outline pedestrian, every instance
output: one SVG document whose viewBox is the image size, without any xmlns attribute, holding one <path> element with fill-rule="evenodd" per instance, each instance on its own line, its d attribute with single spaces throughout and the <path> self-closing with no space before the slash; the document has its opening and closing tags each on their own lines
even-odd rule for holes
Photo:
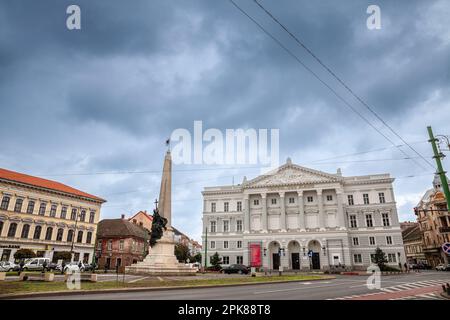
<svg viewBox="0 0 450 320">
<path fill-rule="evenodd" d="M 63 259 L 61 266 L 61 274 L 64 274 L 64 270 L 66 265 L 65 261 Z"/>
<path fill-rule="evenodd" d="M 24 271 L 23 270 L 24 264 L 25 264 L 24 259 L 21 259 L 20 263 L 19 264 L 19 274 L 20 276 L 20 272 Z"/>
<path fill-rule="evenodd" d="M 43 265 L 42 273 L 46 273 L 45 272 L 47 268 L 47 260 L 44 260 L 43 264 L 42 267 Z"/>
<path fill-rule="evenodd" d="M 408 272 L 409 274 L 408 266 L 406 262 L 404 264 L 405 272 Z"/>
</svg>

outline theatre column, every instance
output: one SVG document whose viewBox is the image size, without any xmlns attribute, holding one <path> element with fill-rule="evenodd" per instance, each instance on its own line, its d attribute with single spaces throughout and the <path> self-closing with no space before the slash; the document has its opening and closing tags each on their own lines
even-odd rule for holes
<svg viewBox="0 0 450 320">
<path fill-rule="evenodd" d="M 323 205 L 323 200 L 322 191 L 323 190 L 319 189 L 315 192 L 317 192 L 318 205 L 319 215 L 319 229 L 322 231 L 326 230 L 325 229 L 325 215 Z"/>
<path fill-rule="evenodd" d="M 343 197 L 344 195 L 343 190 L 339 189 L 336 189 L 337 201 L 337 225 L 341 230 L 345 230 L 346 229 L 346 225 L 344 213 L 343 201 Z"/>
<path fill-rule="evenodd" d="M 286 218 L 285 199 L 285 193 L 283 192 L 279 192 L 280 200 L 280 228 L 282 232 L 286 232 Z"/>
<path fill-rule="evenodd" d="M 249 233 L 250 229 L 250 215 L 249 196 L 250 195 L 246 194 L 244 196 L 243 206 L 244 216 L 244 233 Z"/>
<path fill-rule="evenodd" d="M 297 191 L 298 195 L 298 207 L 299 209 L 298 226 L 300 230 L 301 231 L 305 231 L 306 223 L 305 221 L 304 208 L 303 191 Z"/>
<path fill-rule="evenodd" d="M 261 215 L 262 223 L 262 232 L 267 233 L 268 231 L 268 224 L 267 205 L 267 198 L 266 193 L 262 193 L 261 195 L 262 207 L 262 217 Z"/>
</svg>

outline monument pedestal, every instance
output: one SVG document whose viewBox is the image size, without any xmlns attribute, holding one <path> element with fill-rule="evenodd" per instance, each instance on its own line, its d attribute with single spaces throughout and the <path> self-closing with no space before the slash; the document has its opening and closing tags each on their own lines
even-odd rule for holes
<svg viewBox="0 0 450 320">
<path fill-rule="evenodd" d="M 179 262 L 178 261 L 174 253 L 175 242 L 173 240 L 173 232 L 171 228 L 168 228 L 163 234 L 163 235 L 153 247 L 149 248 L 149 252 L 144 260 L 130 266 L 125 267 L 125 272 L 129 274 L 141 274 L 158 276 L 181 275 L 196 275 L 197 270 Z"/>
</svg>

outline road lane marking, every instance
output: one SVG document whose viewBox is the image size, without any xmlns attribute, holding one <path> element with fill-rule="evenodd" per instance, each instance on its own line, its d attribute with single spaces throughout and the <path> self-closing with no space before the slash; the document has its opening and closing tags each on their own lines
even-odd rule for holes
<svg viewBox="0 0 450 320">
<path fill-rule="evenodd" d="M 133 283 L 149 278 L 147 277 L 140 277 L 142 278 L 138 278 L 133 280 L 128 281 L 128 283 Z"/>
</svg>

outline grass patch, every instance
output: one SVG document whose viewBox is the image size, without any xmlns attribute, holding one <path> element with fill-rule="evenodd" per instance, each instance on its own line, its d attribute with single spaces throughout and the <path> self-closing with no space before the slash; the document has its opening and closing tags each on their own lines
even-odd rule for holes
<svg viewBox="0 0 450 320">
<path fill-rule="evenodd" d="M 227 285 L 247 283 L 267 283 L 279 281 L 297 281 L 320 280 L 332 278 L 328 276 L 314 275 L 288 275 L 284 276 L 272 276 L 236 278 L 203 279 L 187 280 L 171 280 L 165 279 L 161 281 L 156 278 L 151 278 L 132 283 L 124 283 L 120 281 L 109 281 L 93 283 L 89 282 L 81 282 L 81 290 L 95 290 L 125 288 L 162 287 L 187 286 L 185 287 L 208 286 Z M 0 294 L 6 294 L 23 293 L 40 292 L 69 291 L 65 282 L 48 282 L 26 281 L 2 281 L 0 284 Z"/>
</svg>

